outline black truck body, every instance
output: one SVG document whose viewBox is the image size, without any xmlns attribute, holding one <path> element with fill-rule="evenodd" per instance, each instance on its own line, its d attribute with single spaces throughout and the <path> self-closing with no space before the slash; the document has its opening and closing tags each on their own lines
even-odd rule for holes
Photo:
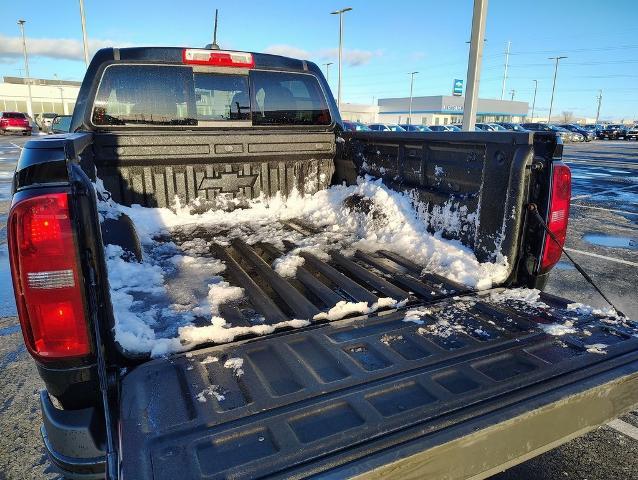
<svg viewBox="0 0 638 480">
<path fill-rule="evenodd" d="M 44 442 L 52 462 L 70 477 L 95 478 L 118 475 L 124 478 L 277 478 L 322 477 L 481 478 L 536 455 L 628 411 L 638 400 L 638 341 L 635 322 L 568 308 L 569 301 L 541 293 L 542 308 L 532 307 L 506 294 L 511 287 L 543 288 L 548 272 L 541 269 L 547 234 L 529 212 L 530 203 L 549 221 L 552 174 L 563 153 L 555 134 L 470 132 L 420 133 L 343 132 L 338 111 L 320 69 L 310 62 L 256 53 L 239 69 L 313 76 L 323 93 L 330 119 L 307 125 L 248 124 L 240 114 L 237 125 L 205 127 L 189 120 L 151 125 L 95 124 L 94 104 L 105 70 L 114 65 L 178 67 L 225 75 L 238 66 L 189 64 L 182 48 L 132 48 L 99 50 L 89 67 L 73 114 L 72 133 L 30 141 L 25 145 L 14 176 L 13 213 L 23 201 L 66 192 L 73 245 L 77 246 L 77 283 L 81 289 L 88 348 L 86 355 L 56 358 L 34 357 L 47 389 L 41 393 Z M 245 289 L 248 305 L 271 325 L 296 319 L 309 320 L 302 329 L 281 328 L 265 336 L 244 335 L 225 345 L 202 344 L 190 352 L 155 358 L 129 352 L 116 341 L 104 249 L 106 244 L 120 245 L 141 256 L 132 221 L 99 222 L 95 183 L 99 178 L 115 203 L 170 208 L 175 196 L 185 203 L 223 193 L 249 199 L 289 194 L 296 189 L 310 194 L 334 185 L 353 184 L 363 174 L 382 179 L 383 184 L 432 209 L 454 200 L 456 209 L 473 215 L 460 230 L 431 222 L 430 230 L 469 247 L 480 261 L 490 260 L 497 249 L 510 260 L 507 278 L 494 288 L 479 292 L 428 271 L 395 251 L 357 251 L 350 256 L 334 250 L 326 259 L 307 254 L 294 279 L 280 277 L 270 266 L 284 252 L 266 241 L 250 245 L 239 239 L 205 253 L 224 261 L 231 283 Z M 14 284 L 25 340 L 34 335 L 26 315 L 28 290 L 20 271 L 19 215 L 11 213 L 9 223 Z M 384 296 L 397 301 L 392 308 L 332 321 L 312 320 L 340 300 L 378 302 Z M 176 231 L 170 240 L 177 245 L 194 237 L 215 242 L 207 230 Z M 568 323 L 575 327 L 559 338 L 546 332 L 543 326 Z M 243 358 L 242 375 L 222 366 L 230 358 Z M 437 335 L 436 325 L 453 323 L 459 327 L 445 335 Z M 405 321 L 406 310 L 423 309 L 419 321 Z M 286 227 L 311 235 L 313 226 L 291 223 Z M 605 354 L 592 352 L 588 344 L 606 344 Z M 438 180 L 435 166 L 445 167 L 446 181 Z"/>
</svg>

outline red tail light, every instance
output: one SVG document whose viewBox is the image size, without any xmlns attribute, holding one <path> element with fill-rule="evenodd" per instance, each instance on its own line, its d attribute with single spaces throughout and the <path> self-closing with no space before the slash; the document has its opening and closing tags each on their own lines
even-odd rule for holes
<svg viewBox="0 0 638 480">
<path fill-rule="evenodd" d="M 185 49 L 183 52 L 183 62 L 186 64 L 205 65 L 223 67 L 254 68 L 254 61 L 252 53 L 215 50 L 197 49 Z"/>
<path fill-rule="evenodd" d="M 571 173 L 569 167 L 560 161 L 553 164 L 552 177 L 551 194 L 547 220 L 547 224 L 549 229 L 554 235 L 559 242 L 560 246 L 551 238 L 549 234 L 546 234 L 543 249 L 540 272 L 545 273 L 551 269 L 559 260 L 562 254 L 561 247 L 564 246 L 567 232 L 571 195 Z"/>
<path fill-rule="evenodd" d="M 25 343 L 31 354 L 38 359 L 45 360 L 84 356 L 92 352 L 85 314 L 77 248 L 73 236 L 68 205 L 68 195 L 64 193 L 55 193 L 28 198 L 17 203 L 12 207 L 9 217 L 9 242 L 11 267 L 15 296 Z"/>
</svg>

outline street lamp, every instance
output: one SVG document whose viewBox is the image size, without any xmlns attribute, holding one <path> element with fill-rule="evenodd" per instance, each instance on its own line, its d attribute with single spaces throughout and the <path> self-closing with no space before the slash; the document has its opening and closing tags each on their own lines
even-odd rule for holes
<svg viewBox="0 0 638 480">
<path fill-rule="evenodd" d="M 532 111 L 531 115 L 530 122 L 533 122 L 534 121 L 535 103 L 537 91 L 538 82 L 537 80 L 533 80 L 533 81 L 535 84 L 533 100 Z"/>
<path fill-rule="evenodd" d="M 339 35 L 338 58 L 338 91 L 337 102 L 338 108 L 340 108 L 342 85 L 341 86 L 342 74 L 342 50 L 343 28 L 343 13 L 353 10 L 350 6 L 342 9 L 331 12 L 331 14 L 335 15 L 339 15 Z"/>
<path fill-rule="evenodd" d="M 413 96 L 413 86 L 415 73 L 416 74 L 420 73 L 416 71 L 412 72 L 408 74 L 411 75 L 410 87 L 409 108 L 408 125 L 411 125 L 412 108 Z"/>
<path fill-rule="evenodd" d="M 551 116 L 553 105 L 557 73 L 559 61 L 562 59 L 569 58 L 566 56 L 559 56 L 555 57 L 548 57 L 548 59 L 553 60 L 555 60 L 555 68 L 553 80 L 552 92 L 551 96 L 549 113 L 548 120 L 548 124 L 551 123 Z"/>
<path fill-rule="evenodd" d="M 60 93 L 60 98 L 63 110 L 63 112 L 66 116 L 68 114 L 68 110 L 66 105 L 64 101 L 63 90 L 63 88 L 61 82 L 56 73 L 53 74 L 53 75 L 55 79 L 58 84 L 58 88 Z"/>
<path fill-rule="evenodd" d="M 84 9 L 84 0 L 79 0 L 80 10 L 81 22 L 83 38 L 83 46 L 84 58 L 86 66 L 88 67 L 89 63 L 88 40 L 87 41 L 86 25 Z"/>
<path fill-rule="evenodd" d="M 326 68 L 326 80 L 328 84 L 329 82 L 329 68 L 332 64 L 333 66 L 333 62 L 328 62 L 323 64 Z"/>
<path fill-rule="evenodd" d="M 27 110 L 30 117 L 33 118 L 32 94 L 28 63 L 28 59 L 26 43 L 24 28 L 25 20 L 20 19 L 17 23 L 20 26 L 23 47 L 23 51 L 25 68 L 25 82 L 27 83 L 28 97 Z"/>
</svg>

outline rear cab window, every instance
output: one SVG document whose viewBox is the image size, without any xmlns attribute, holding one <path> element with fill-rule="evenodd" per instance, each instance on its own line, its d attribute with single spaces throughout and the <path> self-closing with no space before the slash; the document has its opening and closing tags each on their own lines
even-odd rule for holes
<svg viewBox="0 0 638 480">
<path fill-rule="evenodd" d="M 261 70 L 223 71 L 208 71 L 190 66 L 113 64 L 105 68 L 98 87 L 91 114 L 91 123 L 100 127 L 137 126 L 191 126 L 195 127 L 242 126 L 307 126 L 330 125 L 332 121 L 326 99 L 317 79 L 312 74 Z"/>
</svg>

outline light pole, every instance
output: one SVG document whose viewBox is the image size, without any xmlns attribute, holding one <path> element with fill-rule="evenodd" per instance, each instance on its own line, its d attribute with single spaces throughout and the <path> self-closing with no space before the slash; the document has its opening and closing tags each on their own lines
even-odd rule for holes
<svg viewBox="0 0 638 480">
<path fill-rule="evenodd" d="M 532 111 L 531 115 L 530 122 L 533 122 L 534 121 L 535 103 L 537 91 L 538 82 L 537 80 L 533 80 L 533 81 L 535 84 L 533 100 Z"/>
<path fill-rule="evenodd" d="M 408 125 L 411 125 L 412 108 L 413 98 L 413 92 L 414 76 L 420 72 L 417 71 L 413 71 L 415 72 L 410 72 L 409 75 L 411 75 L 410 87 L 409 108 Z"/>
<path fill-rule="evenodd" d="M 551 116 L 553 107 L 553 103 L 555 90 L 557 74 L 558 66 L 560 60 L 563 59 L 567 58 L 567 56 L 558 56 L 556 57 L 548 57 L 548 59 L 553 60 L 555 60 L 555 68 L 553 80 L 552 92 L 551 96 L 549 113 L 548 120 L 548 124 L 551 123 Z"/>
<path fill-rule="evenodd" d="M 326 80 L 328 84 L 329 82 L 329 68 L 332 64 L 333 66 L 333 62 L 328 62 L 323 64 L 326 68 Z"/>
<path fill-rule="evenodd" d="M 466 93 L 464 102 L 463 123 L 463 131 L 474 131 L 475 128 L 481 65 L 486 23 L 488 0 L 474 0 L 471 37 L 466 85 Z"/>
<path fill-rule="evenodd" d="M 63 88 L 59 78 L 57 74 L 55 72 L 53 75 L 55 79 L 58 83 L 58 87 L 60 94 L 60 98 L 62 105 L 64 115 L 68 115 L 68 110 L 66 105 L 64 101 L 63 90 Z"/>
<path fill-rule="evenodd" d="M 501 100 L 503 100 L 506 84 L 507 75 L 508 69 L 509 57 L 510 53 L 511 41 L 508 41 L 507 46 L 505 53 L 505 62 L 503 79 L 502 83 Z"/>
<path fill-rule="evenodd" d="M 600 112 L 602 99 L 602 90 L 603 89 L 599 90 L 599 94 L 597 98 L 598 102 L 596 118 L 595 123 L 595 125 L 598 125 Z"/>
<path fill-rule="evenodd" d="M 84 0 L 79 0 L 80 10 L 81 22 L 83 38 L 83 44 L 84 58 L 87 68 L 89 64 L 89 58 L 88 43 L 86 29 L 86 25 L 84 9 Z"/>
<path fill-rule="evenodd" d="M 331 14 L 335 15 L 339 15 L 339 35 L 338 58 L 338 91 L 337 102 L 338 108 L 340 108 L 342 87 L 342 52 L 343 30 L 343 13 L 353 10 L 350 6 L 342 9 L 331 12 Z"/>
<path fill-rule="evenodd" d="M 25 81 L 27 84 L 28 97 L 27 110 L 30 117 L 33 118 L 33 114 L 32 97 L 30 76 L 29 74 L 28 59 L 26 43 L 24 28 L 26 21 L 21 19 L 17 22 L 20 27 L 23 47 L 24 60 L 25 68 Z"/>
</svg>

